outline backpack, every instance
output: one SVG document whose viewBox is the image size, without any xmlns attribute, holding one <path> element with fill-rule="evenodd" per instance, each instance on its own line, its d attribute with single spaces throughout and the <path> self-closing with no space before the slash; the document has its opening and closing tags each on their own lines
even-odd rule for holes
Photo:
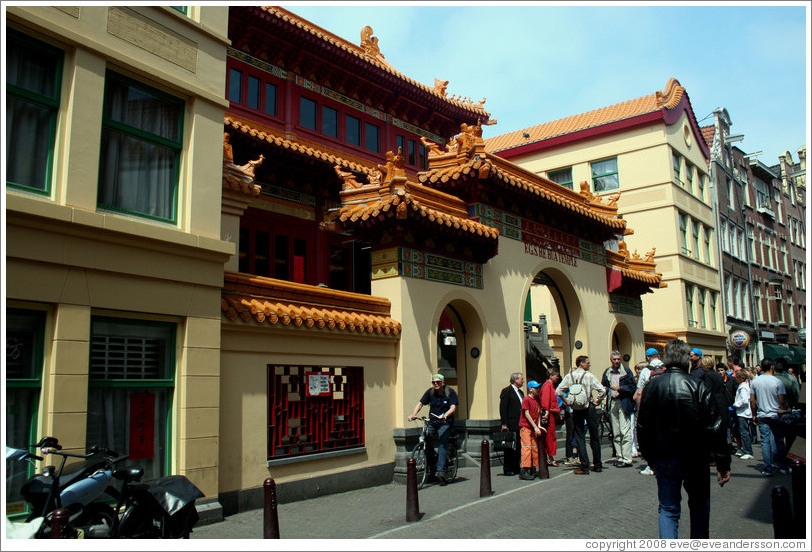
<svg viewBox="0 0 812 552">
<path fill-rule="evenodd" d="M 567 405 L 571 407 L 575 410 L 582 410 L 588 407 L 589 398 L 586 387 L 581 383 L 586 373 L 584 373 L 577 383 L 570 385 L 567 396 L 564 399 Z"/>
</svg>

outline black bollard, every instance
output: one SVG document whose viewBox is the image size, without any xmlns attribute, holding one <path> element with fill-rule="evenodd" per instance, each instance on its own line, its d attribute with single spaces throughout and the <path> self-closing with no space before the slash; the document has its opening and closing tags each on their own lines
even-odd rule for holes
<svg viewBox="0 0 812 552">
<path fill-rule="evenodd" d="M 69 532 L 69 512 L 63 508 L 59 508 L 54 511 L 52 515 L 51 526 L 51 538 L 56 539 L 65 539 L 70 538 Z"/>
<path fill-rule="evenodd" d="M 481 461 L 480 484 L 480 491 L 479 496 L 482 497 L 491 496 L 493 493 L 491 483 L 490 454 L 490 445 L 488 440 L 483 440 L 481 443 Z"/>
<path fill-rule="evenodd" d="M 264 482 L 264 514 L 263 525 L 264 539 L 279 539 L 280 537 L 278 514 L 278 508 L 276 492 L 276 484 L 273 478 L 268 477 Z"/>
<path fill-rule="evenodd" d="M 805 466 L 796 462 L 791 468 L 792 501 L 793 505 L 794 519 L 793 538 L 802 539 L 806 539 L 806 504 L 805 481 L 806 477 L 805 470 Z"/>
<path fill-rule="evenodd" d="M 538 473 L 539 479 L 549 479 L 549 472 L 547 464 L 546 434 L 547 433 L 542 432 L 541 436 L 537 439 L 539 460 L 539 468 Z"/>
<path fill-rule="evenodd" d="M 416 463 L 414 458 L 409 458 L 407 461 L 406 502 L 406 522 L 420 521 L 417 483 L 416 470 Z"/>
<path fill-rule="evenodd" d="M 790 502 L 790 498 L 787 489 L 782 486 L 775 486 L 772 491 L 771 495 L 772 501 L 774 536 L 775 539 L 785 539 L 792 538 L 792 531 L 793 519 Z"/>
</svg>

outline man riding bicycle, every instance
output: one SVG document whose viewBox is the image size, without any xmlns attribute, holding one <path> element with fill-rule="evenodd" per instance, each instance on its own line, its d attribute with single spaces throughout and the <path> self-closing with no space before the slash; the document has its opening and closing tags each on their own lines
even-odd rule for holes
<svg viewBox="0 0 812 552">
<path fill-rule="evenodd" d="M 452 389 L 445 386 L 444 376 L 440 374 L 433 374 L 432 379 L 432 388 L 428 389 L 417 404 L 412 414 L 408 418 L 409 422 L 416 419 L 419 412 L 425 404 L 430 406 L 430 419 L 428 431 L 428 436 L 438 435 L 439 444 L 436 462 L 436 469 L 434 473 L 442 485 L 448 484 L 445 470 L 450 434 L 453 423 L 453 416 L 459 403 L 456 392 Z M 433 464 L 434 450 L 433 446 L 427 441 L 426 446 L 429 470 Z"/>
</svg>

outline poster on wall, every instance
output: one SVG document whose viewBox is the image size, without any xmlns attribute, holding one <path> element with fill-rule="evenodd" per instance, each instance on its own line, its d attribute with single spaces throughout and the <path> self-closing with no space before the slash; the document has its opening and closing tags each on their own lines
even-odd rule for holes
<svg viewBox="0 0 812 552">
<path fill-rule="evenodd" d="M 155 411 L 155 395 L 151 393 L 135 393 L 130 396 L 130 424 L 128 457 L 133 460 L 148 459 L 154 458 L 154 433 Z"/>
<path fill-rule="evenodd" d="M 311 397 L 326 396 L 330 396 L 330 374 L 319 372 L 307 372 L 307 395 Z"/>
</svg>

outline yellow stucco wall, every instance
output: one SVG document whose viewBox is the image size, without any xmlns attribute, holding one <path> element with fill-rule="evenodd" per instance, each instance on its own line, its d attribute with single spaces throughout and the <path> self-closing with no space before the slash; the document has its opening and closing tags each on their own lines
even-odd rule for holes
<svg viewBox="0 0 812 552">
<path fill-rule="evenodd" d="M 38 434 L 55 434 L 67 450 L 84 451 L 87 412 L 90 323 L 92 315 L 174 322 L 177 326 L 175 379 L 170 444 L 172 473 L 187 474 L 209 497 L 218 493 L 220 292 L 224 262 L 234 251 L 234 244 L 220 240 L 220 204 L 225 71 L 227 7 L 191 7 L 188 17 L 168 7 L 31 7 L 7 7 L 8 26 L 64 50 L 60 105 L 57 120 L 51 193 L 46 196 L 6 187 L 7 243 L 6 267 L 8 307 L 42 308 L 47 312 L 42 390 L 38 419 Z M 105 74 L 109 68 L 180 98 L 185 102 L 179 182 L 177 223 L 164 223 L 97 209 L 98 181 Z"/>
<path fill-rule="evenodd" d="M 683 112 L 679 120 L 670 126 L 660 123 L 585 140 L 511 159 L 514 163 L 543 176 L 557 169 L 572 167 L 573 185 L 577 192 L 581 181 L 591 182 L 590 162 L 617 157 L 621 196 L 618 202 L 619 211 L 635 234 L 625 237 L 629 252 L 644 255 L 655 246 L 656 272 L 661 272 L 668 287 L 643 296 L 644 326 L 646 331 L 675 333 L 709 354 L 722 356 L 726 353 L 720 278 L 716 242 L 717 238 L 709 183 L 705 184 L 704 197 L 698 197 L 696 184 L 691 191 L 677 184 L 672 166 L 672 150 L 688 161 L 696 170 L 707 178 L 707 162 L 697 142 L 703 138 L 691 132 L 687 113 Z M 678 217 L 681 211 L 712 230 L 710 265 L 703 256 L 699 261 L 681 252 Z M 691 327 L 688 323 L 684 287 L 687 282 L 717 294 L 716 330 L 712 329 L 709 306 L 706 305 L 706 327 Z M 614 194 L 618 190 L 611 190 L 606 195 Z"/>
</svg>

